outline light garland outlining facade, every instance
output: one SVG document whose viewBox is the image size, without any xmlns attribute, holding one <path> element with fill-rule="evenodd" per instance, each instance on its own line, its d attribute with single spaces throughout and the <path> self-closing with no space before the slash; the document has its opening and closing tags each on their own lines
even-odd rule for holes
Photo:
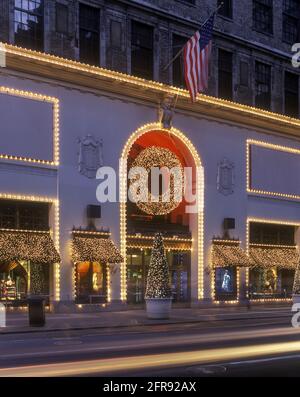
<svg viewBox="0 0 300 397">
<path fill-rule="evenodd" d="M 297 245 L 284 245 L 268 244 L 262 243 L 264 244 L 256 243 L 250 243 L 251 247 L 258 247 L 275 248 L 279 248 L 296 249 L 297 247 Z"/>
<path fill-rule="evenodd" d="M 36 159 L 0 153 L 0 159 L 18 161 L 27 162 L 42 165 L 59 166 L 60 157 L 59 140 L 59 101 L 57 98 L 44 95 L 32 92 L 27 91 L 19 90 L 12 88 L 0 86 L 0 94 L 4 94 L 23 98 L 41 102 L 45 102 L 50 103 L 53 107 L 53 157 L 52 161 L 44 160 L 40 159 Z"/>
<path fill-rule="evenodd" d="M 148 249 L 152 249 L 151 248 L 150 246 L 142 245 L 136 245 L 129 243 L 127 244 L 127 248 L 138 249 L 144 250 Z M 187 252 L 191 252 L 192 250 L 192 248 L 179 248 L 174 247 L 170 248 L 165 248 L 165 250 L 169 252 L 172 251 Z"/>
<path fill-rule="evenodd" d="M 110 303 L 111 301 L 111 277 L 110 273 L 111 271 L 110 266 L 107 262 L 106 269 L 106 275 L 107 291 L 107 302 Z"/>
<path fill-rule="evenodd" d="M 107 238 L 111 236 L 111 233 L 109 232 L 95 231 L 77 230 L 72 230 L 71 234 L 76 235 L 80 234 L 81 235 L 94 236 L 103 237 L 107 237 Z"/>
<path fill-rule="evenodd" d="M 212 239 L 212 243 L 220 244 L 224 243 L 223 244 L 231 245 L 230 244 L 234 245 L 238 245 L 242 243 L 241 242 L 240 240 L 230 240 L 214 238 Z"/>
<path fill-rule="evenodd" d="M 163 239 L 164 241 L 181 242 L 185 242 L 189 243 L 193 242 L 193 239 L 191 238 L 183 238 L 175 236 L 171 237 L 164 237 Z M 139 239 L 144 240 L 149 240 L 154 241 L 154 237 L 152 236 L 147 236 L 136 234 L 134 235 L 127 235 L 127 238 Z"/>
<path fill-rule="evenodd" d="M 193 239 L 191 238 L 182 238 L 174 236 L 172 237 L 165 237 L 163 238 L 165 250 L 168 251 L 178 251 L 187 252 L 192 251 L 192 247 Z M 154 238 L 153 236 L 135 235 L 127 235 L 127 248 L 140 249 L 142 250 L 147 249 L 152 249 Z"/>
<path fill-rule="evenodd" d="M 126 245 L 127 233 L 127 215 L 126 211 L 127 193 L 127 160 L 132 146 L 137 139 L 148 132 L 155 131 L 166 132 L 164 133 L 172 134 L 180 140 L 189 150 L 193 158 L 197 170 L 202 172 L 197 172 L 197 176 L 198 218 L 197 234 L 198 244 L 198 259 L 197 263 L 198 267 L 198 300 L 202 299 L 204 295 L 203 279 L 204 275 L 203 241 L 204 225 L 204 173 L 200 158 L 194 146 L 188 138 L 180 131 L 172 127 L 170 130 L 164 129 L 160 123 L 153 123 L 151 124 L 147 124 L 140 128 L 131 135 L 124 146 L 121 156 L 120 165 L 120 230 L 121 254 L 125 260 L 121 266 L 121 300 L 125 302 L 127 298 L 126 265 L 126 253 L 127 249 Z"/>
<path fill-rule="evenodd" d="M 256 146 L 282 152 L 300 155 L 300 150 L 298 149 L 285 146 L 268 143 L 267 142 L 250 139 L 247 139 L 246 144 L 246 189 L 247 193 L 265 196 L 271 196 L 281 198 L 296 200 L 300 200 L 300 195 L 296 195 L 285 193 L 273 192 L 262 190 L 252 188 L 251 183 L 251 146 Z"/>
<path fill-rule="evenodd" d="M 53 201 L 54 211 L 54 229 L 55 231 L 54 236 L 54 240 L 55 246 L 58 252 L 60 253 L 60 212 L 59 199 L 58 201 L 57 199 Z M 58 262 L 55 266 L 55 299 L 56 301 L 60 301 L 60 295 L 61 273 L 61 266 Z"/>
<path fill-rule="evenodd" d="M 291 226 L 300 227 L 300 220 L 299 222 L 295 222 L 286 220 L 280 220 L 261 218 L 252 217 L 248 217 L 246 223 L 246 249 L 247 255 L 249 255 L 250 247 L 250 223 L 256 223 L 275 224 L 280 225 Z M 266 299 L 256 299 L 252 302 L 257 302 L 261 303 L 268 302 L 288 302 L 292 300 L 289 298 L 268 298 Z M 248 290 L 249 286 L 249 268 L 247 268 L 246 271 L 246 290 Z M 294 247 L 299 249 L 298 244 Z M 269 246 L 273 246 L 275 245 L 271 245 Z"/>
</svg>

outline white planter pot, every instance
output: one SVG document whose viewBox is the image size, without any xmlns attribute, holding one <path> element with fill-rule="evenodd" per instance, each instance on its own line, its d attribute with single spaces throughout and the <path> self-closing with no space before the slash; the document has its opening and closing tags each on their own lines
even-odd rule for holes
<svg viewBox="0 0 300 397">
<path fill-rule="evenodd" d="M 168 298 L 162 299 L 159 298 L 155 299 L 146 299 L 146 304 L 147 314 L 148 318 L 153 319 L 168 319 L 170 316 L 172 302 L 172 298 Z"/>
<path fill-rule="evenodd" d="M 293 304 L 300 304 L 300 294 L 293 294 L 292 297 Z"/>
</svg>

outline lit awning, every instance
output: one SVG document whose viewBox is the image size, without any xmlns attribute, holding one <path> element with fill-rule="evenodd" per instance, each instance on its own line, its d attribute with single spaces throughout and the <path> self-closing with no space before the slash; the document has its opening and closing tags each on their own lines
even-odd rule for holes
<svg viewBox="0 0 300 397">
<path fill-rule="evenodd" d="M 54 245 L 50 232 L 42 232 L 5 230 L 0 230 L 0 262 L 18 261 L 22 260 L 37 263 L 56 263 L 60 262 L 60 257 Z"/>
<path fill-rule="evenodd" d="M 96 236 L 80 235 L 73 235 L 72 250 L 72 259 L 74 263 L 81 262 L 94 262 L 115 263 L 119 263 L 123 261 L 123 259 L 119 251 L 111 239 Z"/>
<path fill-rule="evenodd" d="M 274 267 L 290 269 L 296 269 L 299 264 L 299 253 L 296 247 L 250 247 L 250 256 L 252 260 L 254 267 Z"/>
<path fill-rule="evenodd" d="M 252 265 L 248 257 L 242 248 L 240 248 L 238 244 L 231 244 L 233 243 L 226 244 L 214 243 L 212 247 L 212 255 L 211 262 L 213 267 L 226 267 L 231 266 L 244 267 L 248 267 Z"/>
</svg>

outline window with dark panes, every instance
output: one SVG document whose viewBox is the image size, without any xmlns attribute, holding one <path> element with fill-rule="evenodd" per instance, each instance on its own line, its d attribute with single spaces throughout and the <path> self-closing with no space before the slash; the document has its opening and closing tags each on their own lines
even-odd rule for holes
<svg viewBox="0 0 300 397">
<path fill-rule="evenodd" d="M 233 95 L 232 94 L 232 53 L 224 50 L 219 49 L 218 56 L 218 97 L 225 99 L 232 100 Z"/>
<path fill-rule="evenodd" d="M 260 32 L 272 34 L 273 32 L 273 0 L 253 0 L 253 25 L 254 29 Z"/>
<path fill-rule="evenodd" d="M 80 4 L 79 13 L 79 47 L 80 61 L 93 65 L 99 65 L 100 61 L 100 14 L 99 9 L 82 4 Z"/>
<path fill-rule="evenodd" d="M 255 67 L 255 106 L 263 109 L 270 110 L 271 106 L 271 67 L 268 65 L 260 62 L 256 62 Z"/>
<path fill-rule="evenodd" d="M 225 17 L 232 19 L 232 13 L 233 15 L 232 8 L 232 0 L 218 0 L 218 6 L 220 6 L 223 2 L 223 6 L 219 9 L 218 14 Z"/>
<path fill-rule="evenodd" d="M 136 76 L 142 77 L 146 79 L 153 79 L 153 28 L 145 24 L 134 21 L 132 21 L 131 38 L 131 73 Z"/>
<path fill-rule="evenodd" d="M 20 201 L 16 201 L 0 200 L 0 228 L 9 229 L 36 230 L 49 230 L 49 203 L 32 203 Z"/>
<path fill-rule="evenodd" d="M 296 43 L 300 38 L 300 0 L 283 0 L 283 25 L 282 29 L 283 35 L 283 41 L 284 41 L 290 44 Z"/>
<path fill-rule="evenodd" d="M 273 224 L 255 223 L 250 223 L 250 243 L 255 244 L 263 244 L 286 245 L 295 245 L 295 226 Z"/>
<path fill-rule="evenodd" d="M 285 114 L 292 117 L 299 117 L 299 76 L 295 74 L 287 72 L 285 74 Z"/>
<path fill-rule="evenodd" d="M 14 0 L 14 31 L 15 45 L 39 51 L 43 51 L 44 47 L 44 17 L 43 0 Z"/>
<path fill-rule="evenodd" d="M 56 30 L 58 33 L 67 34 L 68 32 L 68 6 L 64 4 L 56 2 Z"/>
<path fill-rule="evenodd" d="M 183 56 L 181 55 L 174 61 L 172 65 L 173 71 L 173 85 L 182 88 L 186 87 L 185 86 L 184 71 Z M 180 51 L 187 42 L 189 38 L 174 34 L 173 37 L 173 57 Z"/>
</svg>

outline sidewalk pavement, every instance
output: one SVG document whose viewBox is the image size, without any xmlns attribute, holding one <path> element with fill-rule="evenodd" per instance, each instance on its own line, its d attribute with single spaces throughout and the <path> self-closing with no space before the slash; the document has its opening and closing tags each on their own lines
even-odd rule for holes
<svg viewBox="0 0 300 397">
<path fill-rule="evenodd" d="M 43 327 L 29 327 L 28 320 L 28 313 L 8 313 L 7 318 L 7 326 L 4 328 L 0 328 L 0 334 L 12 334 L 55 331 L 115 328 L 169 324 L 197 323 L 235 320 L 268 319 L 274 319 L 278 318 L 287 319 L 292 317 L 291 305 L 284 306 L 265 306 L 253 307 L 249 310 L 246 308 L 229 307 L 215 308 L 173 308 L 170 319 L 166 320 L 149 320 L 144 309 L 115 312 L 82 313 L 60 314 L 46 313 L 46 325 Z"/>
</svg>

